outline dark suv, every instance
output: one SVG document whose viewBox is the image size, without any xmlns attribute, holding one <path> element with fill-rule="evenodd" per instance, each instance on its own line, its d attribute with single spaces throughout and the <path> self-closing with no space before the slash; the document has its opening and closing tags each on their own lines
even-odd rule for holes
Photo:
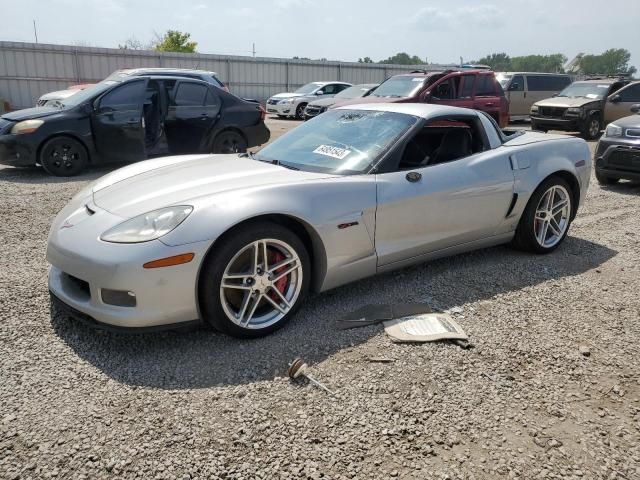
<svg viewBox="0 0 640 480">
<path fill-rule="evenodd" d="M 427 103 L 454 106 L 479 110 L 486 112 L 503 128 L 507 126 L 509 117 L 509 106 L 503 90 L 492 71 L 483 69 L 461 69 L 438 72 L 431 72 L 419 70 L 406 74 L 392 76 L 379 85 L 369 96 L 348 101 L 336 103 L 332 108 L 353 104 L 384 102 Z"/>
</svg>

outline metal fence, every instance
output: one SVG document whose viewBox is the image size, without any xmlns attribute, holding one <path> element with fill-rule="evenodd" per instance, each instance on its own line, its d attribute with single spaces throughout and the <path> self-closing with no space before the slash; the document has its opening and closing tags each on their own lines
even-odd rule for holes
<svg viewBox="0 0 640 480">
<path fill-rule="evenodd" d="M 65 89 L 72 84 L 98 82 L 117 69 L 140 67 L 159 67 L 194 68 L 217 72 L 221 80 L 228 84 L 231 91 L 238 96 L 258 99 L 262 101 L 274 94 L 295 89 L 311 81 L 343 81 L 353 83 L 377 83 L 392 75 L 416 69 L 439 70 L 442 66 L 393 65 L 338 62 L 206 54 L 189 54 L 71 46 L 0 41 L 0 100 L 8 101 L 12 109 L 32 107 L 43 93 Z"/>
</svg>

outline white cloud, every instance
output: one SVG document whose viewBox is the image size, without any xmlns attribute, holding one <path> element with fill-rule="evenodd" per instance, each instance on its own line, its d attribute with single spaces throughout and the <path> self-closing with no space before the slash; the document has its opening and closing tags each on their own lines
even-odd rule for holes
<svg viewBox="0 0 640 480">
<path fill-rule="evenodd" d="M 275 7 L 279 9 L 286 9 L 302 7 L 310 4 L 310 0 L 275 0 L 274 3 Z"/>
<path fill-rule="evenodd" d="M 492 4 L 484 4 L 480 5 L 472 5 L 453 8 L 428 7 L 422 8 L 410 22 L 412 24 L 420 29 L 435 30 L 447 30 L 455 27 L 464 28 L 474 27 L 479 28 L 493 28 L 504 24 L 504 12 Z"/>
</svg>

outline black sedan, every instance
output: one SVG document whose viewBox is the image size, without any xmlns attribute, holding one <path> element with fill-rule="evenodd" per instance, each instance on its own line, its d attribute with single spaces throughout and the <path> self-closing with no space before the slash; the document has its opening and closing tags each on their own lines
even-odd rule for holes
<svg viewBox="0 0 640 480">
<path fill-rule="evenodd" d="M 604 185 L 617 183 L 620 179 L 640 181 L 640 104 L 631 106 L 632 111 L 636 114 L 617 120 L 607 126 L 605 133 L 600 139 L 597 146 L 595 156 L 595 174 L 599 183 Z"/>
<path fill-rule="evenodd" d="M 6 114 L 0 117 L 0 164 L 16 166 L 29 166 L 40 164 L 49 173 L 58 176 L 70 176 L 78 174 L 89 164 L 138 161 L 152 156 L 197 153 L 224 153 L 243 152 L 248 148 L 266 143 L 271 135 L 264 122 L 265 112 L 258 104 L 244 100 L 200 80 L 177 77 L 148 75 L 125 78 L 120 81 L 108 79 L 51 106 L 27 109 Z"/>
</svg>

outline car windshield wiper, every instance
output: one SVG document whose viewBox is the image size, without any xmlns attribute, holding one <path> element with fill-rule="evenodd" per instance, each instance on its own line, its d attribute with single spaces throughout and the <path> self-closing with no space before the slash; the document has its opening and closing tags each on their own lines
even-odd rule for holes
<svg viewBox="0 0 640 480">
<path fill-rule="evenodd" d="M 255 156 L 252 152 L 240 153 L 238 157 L 248 158 L 277 166 L 279 166 L 293 170 L 300 170 L 299 168 L 292 165 L 283 163 L 276 159 L 269 159 L 259 158 Z"/>
</svg>

